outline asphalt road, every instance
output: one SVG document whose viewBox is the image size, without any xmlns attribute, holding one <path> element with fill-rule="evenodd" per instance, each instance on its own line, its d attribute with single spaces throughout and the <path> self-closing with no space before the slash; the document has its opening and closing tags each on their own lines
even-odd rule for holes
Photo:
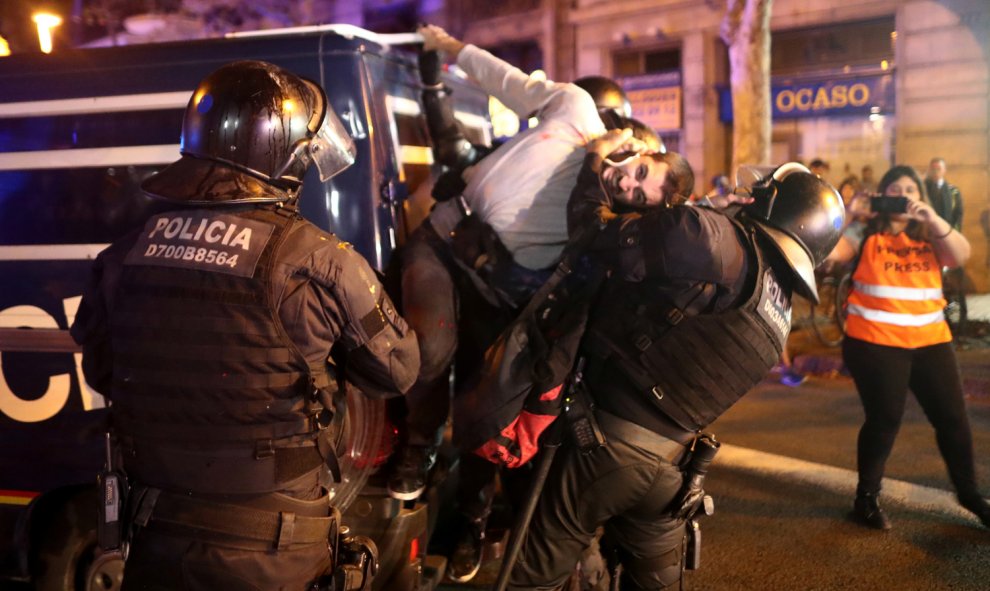
<svg viewBox="0 0 990 591">
<path fill-rule="evenodd" d="M 689 589 L 720 591 L 768 589 L 785 590 L 990 590 L 990 531 L 956 505 L 931 429 L 916 403 L 912 399 L 888 466 L 883 503 L 895 526 L 890 532 L 870 531 L 847 520 L 855 488 L 855 440 L 862 414 L 850 379 L 813 377 L 796 389 L 765 382 L 712 426 L 727 447 L 710 472 L 706 487 L 716 500 L 716 514 L 704 522 L 703 569 L 688 575 Z M 990 492 L 990 406 L 985 399 L 969 399 L 980 480 L 985 492 Z"/>
<path fill-rule="evenodd" d="M 854 448 L 863 413 L 851 379 L 844 375 L 838 349 L 823 348 L 807 330 L 799 329 L 790 340 L 796 366 L 812 373 L 804 384 L 794 388 L 780 385 L 772 375 L 711 426 L 724 445 L 709 474 L 706 488 L 715 498 L 716 514 L 703 520 L 702 569 L 686 574 L 686 589 L 713 591 L 939 590 L 990 591 L 990 531 L 956 503 L 931 428 L 915 400 L 909 398 L 904 421 L 888 464 L 882 502 L 894 524 L 891 532 L 870 531 L 848 520 L 856 483 Z M 990 495 L 990 351 L 988 339 L 968 339 L 959 352 L 976 451 L 978 477 L 985 495 Z M 491 588 L 497 574 L 498 561 L 488 562 L 471 585 L 443 586 L 447 589 Z"/>
</svg>

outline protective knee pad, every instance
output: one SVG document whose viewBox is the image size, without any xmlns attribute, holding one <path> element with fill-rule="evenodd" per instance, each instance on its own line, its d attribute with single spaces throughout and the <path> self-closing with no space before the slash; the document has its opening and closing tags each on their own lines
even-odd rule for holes
<svg viewBox="0 0 990 591">
<path fill-rule="evenodd" d="M 672 591 L 681 589 L 683 544 L 657 556 L 638 558 L 632 557 L 622 551 L 620 561 L 622 565 L 621 583 L 620 587 L 622 591 L 657 590 L 659 589 Z"/>
</svg>

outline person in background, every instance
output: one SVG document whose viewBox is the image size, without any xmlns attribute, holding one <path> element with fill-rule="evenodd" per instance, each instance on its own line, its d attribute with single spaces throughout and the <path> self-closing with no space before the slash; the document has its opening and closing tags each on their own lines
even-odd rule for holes
<svg viewBox="0 0 990 591">
<path fill-rule="evenodd" d="M 839 185 L 838 190 L 843 200 L 847 212 L 846 221 L 847 224 L 863 219 L 869 214 L 869 196 L 862 188 L 861 181 L 854 176 L 848 176 Z"/>
<path fill-rule="evenodd" d="M 883 530 L 890 529 L 891 521 L 879 503 L 884 468 L 901 423 L 908 390 L 912 391 L 935 430 L 938 445 L 960 503 L 990 528 L 990 507 L 977 488 L 971 430 L 966 411 L 959 369 L 952 344 L 952 336 L 943 314 L 942 267 L 957 267 L 965 263 L 971 252 L 967 239 L 934 211 L 927 200 L 924 184 L 912 167 L 900 165 L 892 167 L 881 179 L 878 189 L 885 199 L 905 199 L 904 213 L 876 213 L 865 227 L 851 225 L 828 258 L 841 262 L 857 260 L 849 299 L 843 358 L 854 380 L 866 414 L 857 442 L 858 485 L 851 518 L 864 526 Z"/>
<path fill-rule="evenodd" d="M 867 194 L 871 194 L 876 191 L 877 183 L 874 174 L 874 168 L 868 164 L 861 167 L 860 184 L 861 191 Z"/>
<path fill-rule="evenodd" d="M 859 191 L 859 179 L 854 176 L 847 176 L 839 185 L 837 189 L 848 211 L 852 200 Z"/>
<path fill-rule="evenodd" d="M 938 215 L 947 221 L 956 231 L 962 231 L 963 203 L 960 191 L 953 185 L 947 182 L 946 177 L 947 166 L 944 158 L 936 157 L 931 159 L 925 179 L 925 188 L 932 207 Z"/>
<path fill-rule="evenodd" d="M 711 180 L 710 188 L 704 196 L 697 200 L 699 202 L 704 203 L 706 199 L 711 203 L 711 200 L 727 196 L 732 190 L 731 184 L 728 177 L 724 174 L 720 173 L 713 176 Z"/>
<path fill-rule="evenodd" d="M 815 158 L 810 163 L 808 167 L 811 173 L 823 179 L 827 180 L 827 176 L 830 170 L 830 166 L 828 162 L 820 158 Z"/>
<path fill-rule="evenodd" d="M 411 386 L 420 368 L 417 340 L 386 295 L 369 263 L 349 245 L 302 218 L 296 205 L 306 171 L 315 164 L 324 182 L 354 163 L 355 146 L 320 86 L 264 61 L 240 61 L 219 68 L 200 83 L 186 109 L 182 130 L 182 158 L 146 180 L 141 187 L 148 195 L 171 203 L 173 207 L 107 247 L 97 258 L 70 334 L 82 347 L 85 381 L 110 397 L 113 432 L 131 490 L 123 534 L 130 547 L 122 589 L 279 589 L 303 591 L 324 585 L 344 554 L 339 537 L 339 514 L 328 495 L 331 475 L 340 479 L 338 457 L 345 445 L 346 415 L 342 408 L 349 382 L 370 398 L 398 397 Z M 373 547 L 359 552 L 372 560 Z"/>
</svg>

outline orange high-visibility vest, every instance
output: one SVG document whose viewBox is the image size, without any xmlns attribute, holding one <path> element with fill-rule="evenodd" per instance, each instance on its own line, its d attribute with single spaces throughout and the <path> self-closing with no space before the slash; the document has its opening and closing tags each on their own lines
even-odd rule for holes
<svg viewBox="0 0 990 591">
<path fill-rule="evenodd" d="M 869 236 L 863 245 L 858 265 L 853 275 L 853 285 L 847 303 L 846 334 L 850 337 L 881 345 L 912 349 L 952 341 L 952 336 L 943 314 L 946 303 L 942 293 L 941 267 L 930 243 L 911 239 L 905 231 L 895 235 L 880 233 Z"/>
</svg>

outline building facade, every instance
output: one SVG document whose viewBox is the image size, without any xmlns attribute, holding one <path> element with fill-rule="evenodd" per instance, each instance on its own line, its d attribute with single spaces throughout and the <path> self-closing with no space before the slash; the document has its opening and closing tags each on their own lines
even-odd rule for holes
<svg viewBox="0 0 990 591">
<path fill-rule="evenodd" d="M 878 179 L 893 163 L 911 165 L 923 172 L 933 156 L 947 160 L 949 181 L 958 186 L 964 198 L 964 231 L 975 250 L 966 272 L 973 289 L 990 292 L 990 213 L 981 216 L 988 208 L 990 178 L 990 2 L 980 0 L 775 0 L 772 5 L 771 75 L 773 118 L 771 162 L 826 160 L 831 166 L 824 176 L 835 185 L 869 165 Z M 731 172 L 732 127 L 727 48 L 719 36 L 727 0 L 507 0 L 497 3 L 474 0 L 299 0 L 287 14 L 282 10 L 287 0 L 224 0 L 262 19 L 241 22 L 241 26 L 259 28 L 332 22 L 356 24 L 379 32 L 408 31 L 421 21 L 439 23 L 455 35 L 490 50 L 527 71 L 543 69 L 551 79 L 566 80 L 595 73 L 614 77 L 624 85 L 634 104 L 634 115 L 659 131 L 669 148 L 683 153 L 696 169 L 699 192 L 707 191 L 711 177 Z M 201 36 L 219 34 L 232 24 L 203 16 L 217 12 L 214 0 L 181 0 L 181 10 L 169 17 L 178 24 L 166 39 L 195 37 L 185 29 L 190 18 L 202 21 Z M 106 4 L 105 0 L 74 0 L 73 5 Z M 0 12 L 10 26 L 13 12 Z"/>
</svg>

